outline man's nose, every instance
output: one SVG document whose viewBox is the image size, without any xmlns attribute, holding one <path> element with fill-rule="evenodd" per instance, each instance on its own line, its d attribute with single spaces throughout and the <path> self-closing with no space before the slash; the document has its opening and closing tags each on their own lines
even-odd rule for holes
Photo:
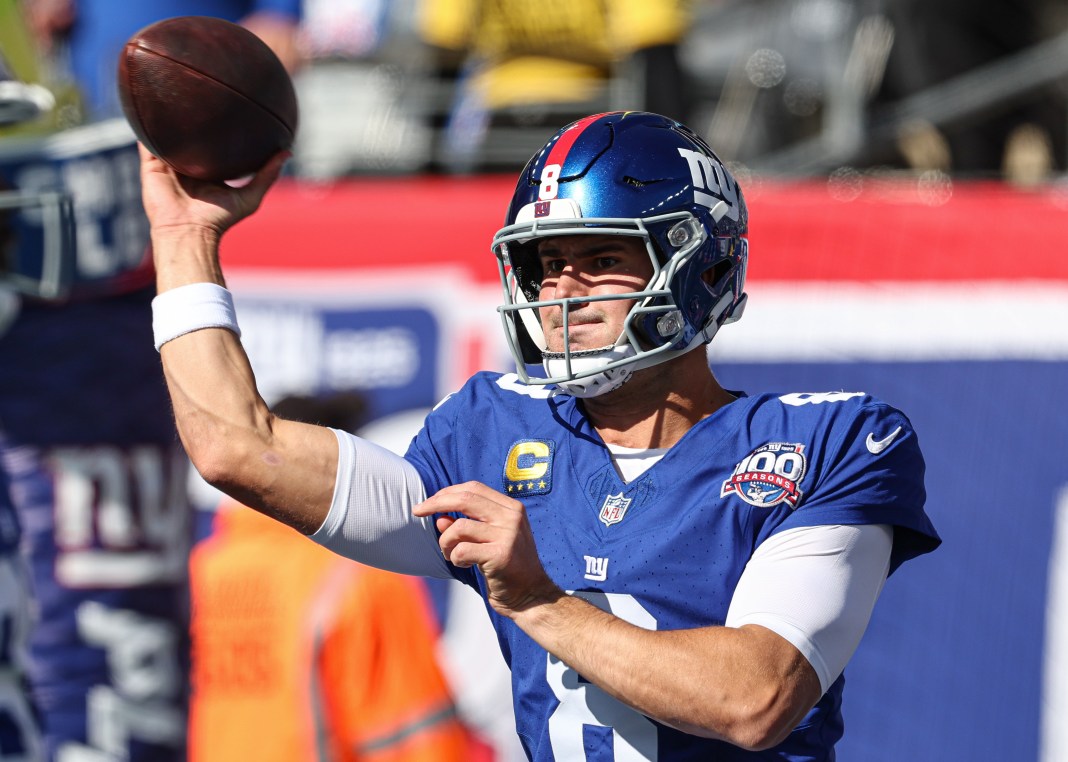
<svg viewBox="0 0 1068 762">
<path fill-rule="evenodd" d="M 573 298 L 587 295 L 589 291 L 589 285 L 585 276 L 573 264 L 569 264 L 557 273 L 555 288 L 555 298 Z"/>
</svg>

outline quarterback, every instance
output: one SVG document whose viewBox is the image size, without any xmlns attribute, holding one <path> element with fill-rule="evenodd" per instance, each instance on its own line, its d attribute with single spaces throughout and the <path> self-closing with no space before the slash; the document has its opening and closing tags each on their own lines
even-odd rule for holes
<svg viewBox="0 0 1068 762">
<path fill-rule="evenodd" d="M 279 155 L 241 190 L 188 181 L 142 150 L 143 198 L 152 226 L 157 275 L 154 328 L 180 434 L 194 464 L 208 481 L 339 553 L 393 571 L 459 579 L 483 595 L 512 673 L 517 732 L 533 760 L 830 760 L 842 731 L 843 672 L 864 631 L 886 578 L 903 562 L 937 547 L 939 540 L 924 511 L 924 463 L 913 428 L 904 413 L 862 392 L 748 394 L 719 385 L 703 347 L 745 308 L 748 218 L 741 187 L 705 142 L 682 124 L 650 113 L 619 112 L 590 116 L 561 129 L 526 165 L 493 245 L 505 295 L 499 314 L 516 362 L 515 373 L 480 373 L 436 407 L 402 459 L 352 435 L 272 417 L 257 391 L 217 256 L 222 232 L 255 210 L 286 159 Z"/>
</svg>

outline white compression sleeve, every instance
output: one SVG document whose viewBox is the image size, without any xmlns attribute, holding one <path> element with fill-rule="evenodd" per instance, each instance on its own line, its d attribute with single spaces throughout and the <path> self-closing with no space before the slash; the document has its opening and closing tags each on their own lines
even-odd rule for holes
<svg viewBox="0 0 1068 762">
<path fill-rule="evenodd" d="M 815 670 L 824 693 L 844 669 L 860 641 L 887 576 L 894 531 L 889 525 L 831 526 L 800 527 L 784 531 L 765 540 L 756 550 L 744 570 L 731 602 L 725 624 L 731 627 L 756 624 L 774 631 L 798 648 Z"/>
<path fill-rule="evenodd" d="M 406 460 L 384 448 L 345 432 L 334 430 L 339 446 L 339 460 L 332 505 L 323 525 L 309 537 L 319 544 L 341 555 L 368 565 L 400 573 L 443 578 L 452 578 L 440 549 L 433 521 L 413 516 L 412 508 L 427 497 L 419 473 Z"/>
</svg>

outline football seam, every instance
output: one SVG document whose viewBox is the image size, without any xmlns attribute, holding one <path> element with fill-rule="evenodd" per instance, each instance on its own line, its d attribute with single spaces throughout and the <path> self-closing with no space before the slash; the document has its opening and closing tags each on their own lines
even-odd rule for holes
<svg viewBox="0 0 1068 762">
<path fill-rule="evenodd" d="M 142 141 L 152 154 L 156 155 L 155 141 L 154 137 L 148 135 L 147 125 L 143 117 L 140 105 L 140 99 L 133 97 L 132 92 L 128 99 L 135 112 L 137 118 L 137 122 L 144 134 Z M 127 50 L 125 51 L 127 72 L 129 72 L 129 63 L 132 59 L 131 53 Z"/>
<path fill-rule="evenodd" d="M 141 51 L 162 58 L 197 74 L 212 82 L 222 86 L 267 114 L 282 126 L 292 139 L 295 135 L 295 130 L 288 125 L 278 114 L 228 84 L 185 62 L 146 47 L 140 44 L 132 46 Z M 141 117 L 140 109 L 137 116 Z"/>
</svg>

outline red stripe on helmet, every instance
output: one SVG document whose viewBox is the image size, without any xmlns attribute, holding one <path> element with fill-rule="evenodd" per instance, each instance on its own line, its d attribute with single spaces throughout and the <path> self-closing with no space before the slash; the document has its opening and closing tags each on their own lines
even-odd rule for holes
<svg viewBox="0 0 1068 762">
<path fill-rule="evenodd" d="M 544 165 L 558 164 L 562 167 L 571 148 L 585 129 L 595 121 L 606 115 L 615 112 L 605 112 L 586 117 L 575 122 L 561 134 L 550 151 Z"/>
</svg>

